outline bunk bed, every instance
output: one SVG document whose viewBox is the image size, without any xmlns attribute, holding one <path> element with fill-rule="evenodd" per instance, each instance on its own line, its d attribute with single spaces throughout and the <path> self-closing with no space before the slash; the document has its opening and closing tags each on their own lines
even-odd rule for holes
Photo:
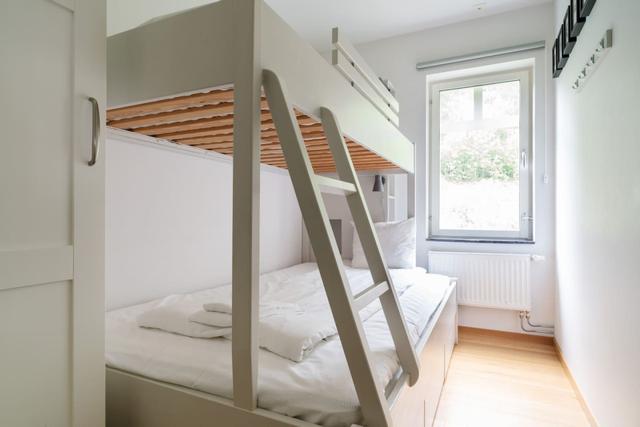
<svg viewBox="0 0 640 427">
<path fill-rule="evenodd" d="M 258 390 L 259 349 L 258 345 L 259 255 L 258 250 L 259 168 L 261 163 L 288 169 L 311 242 L 360 407 L 362 426 L 414 426 L 431 424 L 454 343 L 457 338 L 457 307 L 455 297 L 455 280 L 451 280 L 423 330 L 411 341 L 391 273 L 385 264 L 355 171 L 394 169 L 412 174 L 414 170 L 414 145 L 398 130 L 398 103 L 339 32 L 334 28 L 332 65 L 307 44 L 261 0 L 226 0 L 165 17 L 108 39 L 108 102 L 107 123 L 110 127 L 233 156 L 233 233 L 232 398 L 199 391 L 182 384 L 107 366 L 107 424 L 123 426 L 217 425 L 232 426 L 307 426 L 313 423 L 259 407 Z M 353 295 L 322 200 L 321 190 L 346 196 L 369 265 L 373 285 Z M 378 299 L 395 348 L 397 369 L 386 384 L 379 384 L 359 311 Z M 339 180 L 321 174 L 336 171 Z"/>
</svg>

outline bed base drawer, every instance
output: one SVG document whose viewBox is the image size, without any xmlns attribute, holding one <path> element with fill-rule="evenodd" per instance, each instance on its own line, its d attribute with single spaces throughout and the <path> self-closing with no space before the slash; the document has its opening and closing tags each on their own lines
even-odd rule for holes
<svg viewBox="0 0 640 427">
<path fill-rule="evenodd" d="M 448 368 L 449 363 L 457 337 L 457 305 L 454 291 L 449 298 L 439 318 L 420 355 L 421 370 L 419 381 L 412 387 L 404 387 L 392 409 L 392 416 L 395 427 L 429 427 L 433 425 L 442 389 Z"/>
</svg>

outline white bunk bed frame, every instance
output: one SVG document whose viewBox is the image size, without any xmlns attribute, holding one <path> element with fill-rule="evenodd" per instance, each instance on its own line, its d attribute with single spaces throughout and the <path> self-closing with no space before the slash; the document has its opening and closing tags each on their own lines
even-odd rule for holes
<svg viewBox="0 0 640 427">
<path fill-rule="evenodd" d="M 108 108 L 119 109 L 213 88 L 233 87 L 233 313 L 232 317 L 233 399 L 226 399 L 107 367 L 107 424 L 115 426 L 311 426 L 307 422 L 257 408 L 259 261 L 259 171 L 261 156 L 261 113 L 263 88 L 321 274 L 355 386 L 366 426 L 414 426 L 431 424 L 457 332 L 457 309 L 454 280 L 416 347 L 411 344 L 391 279 L 382 255 L 346 143 L 346 137 L 410 174 L 414 169 L 413 145 L 397 128 L 398 104 L 348 43 L 334 29 L 333 67 L 260 0 L 225 0 L 164 18 L 108 39 Z M 321 195 L 321 188 L 346 196 L 375 283 L 357 296 L 351 294 Z M 402 368 L 384 390 L 376 383 L 358 310 L 380 298 Z M 321 122 L 339 179 L 315 174 L 294 109 Z"/>
</svg>

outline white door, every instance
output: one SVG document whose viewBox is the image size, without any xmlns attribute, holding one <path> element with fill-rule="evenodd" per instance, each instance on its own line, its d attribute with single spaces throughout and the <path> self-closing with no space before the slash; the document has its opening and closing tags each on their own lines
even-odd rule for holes
<svg viewBox="0 0 640 427">
<path fill-rule="evenodd" d="M 92 167 L 88 164 L 92 151 L 92 106 L 87 97 L 94 97 L 101 108 L 105 103 L 105 0 L 0 0 L 0 426 L 79 426 L 99 426 L 104 424 L 104 161 L 100 156 Z"/>
</svg>

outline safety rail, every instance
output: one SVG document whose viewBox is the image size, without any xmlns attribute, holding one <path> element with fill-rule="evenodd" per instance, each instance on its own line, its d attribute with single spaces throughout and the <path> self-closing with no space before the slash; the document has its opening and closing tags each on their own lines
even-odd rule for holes
<svg viewBox="0 0 640 427">
<path fill-rule="evenodd" d="M 332 64 L 349 83 L 390 121 L 398 127 L 399 121 L 399 103 L 386 87 L 382 83 L 374 71 L 370 68 L 362 57 L 352 45 L 341 33 L 336 26 L 332 31 Z"/>
</svg>

